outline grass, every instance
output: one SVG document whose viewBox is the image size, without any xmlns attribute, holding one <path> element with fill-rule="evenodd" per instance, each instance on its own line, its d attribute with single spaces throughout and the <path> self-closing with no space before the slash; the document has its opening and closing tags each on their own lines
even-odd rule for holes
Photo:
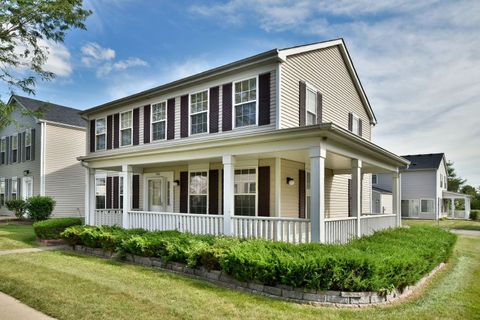
<svg viewBox="0 0 480 320">
<path fill-rule="evenodd" d="M 480 304 L 478 300 L 480 285 L 480 242 L 478 237 L 460 236 L 451 261 L 446 268 L 434 277 L 422 294 L 405 302 L 387 306 L 380 306 L 361 309 L 339 309 L 327 307 L 322 308 L 295 304 L 217 287 L 208 283 L 156 270 L 93 257 L 64 252 L 48 252 L 5 255 L 0 260 L 0 269 L 9 271 L 0 273 L 0 290 L 17 298 L 29 305 L 58 319 L 221 319 L 229 318 L 244 319 L 335 319 L 478 319 L 480 314 Z"/>
<path fill-rule="evenodd" d="M 5 224 L 0 224 L 0 250 L 16 249 L 27 248 L 37 246 L 35 239 L 35 235 L 33 229 L 31 225 L 24 225 L 12 223 Z"/>
<path fill-rule="evenodd" d="M 412 226 L 422 225 L 423 226 L 438 226 L 445 229 L 455 229 L 472 230 L 476 230 L 480 231 L 480 221 L 464 220 L 442 220 L 438 221 L 430 220 L 424 220 L 404 219 L 401 224 Z"/>
</svg>

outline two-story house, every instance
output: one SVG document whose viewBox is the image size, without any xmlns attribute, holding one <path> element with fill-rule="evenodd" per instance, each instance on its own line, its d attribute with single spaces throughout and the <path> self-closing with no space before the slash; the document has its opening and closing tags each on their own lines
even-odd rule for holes
<svg viewBox="0 0 480 320">
<path fill-rule="evenodd" d="M 5 200 L 20 198 L 26 199 L 33 195 L 44 195 L 53 197 L 56 201 L 56 206 L 53 212 L 53 216 L 84 216 L 85 170 L 78 161 L 77 157 L 84 153 L 86 141 L 86 123 L 79 114 L 79 110 L 16 95 L 12 95 L 7 103 L 17 105 L 12 115 L 14 122 L 0 131 L 0 215 L 12 215 L 5 206 Z M 31 112 L 36 111 L 40 108 L 42 112 L 39 116 Z"/>
<path fill-rule="evenodd" d="M 470 197 L 464 194 L 447 191 L 448 180 L 446 160 L 444 153 L 407 155 L 401 157 L 410 161 L 410 166 L 401 168 L 401 212 L 403 218 L 424 219 L 438 219 L 445 216 L 453 218 L 468 218 L 470 213 Z M 372 175 L 372 185 L 374 194 L 379 193 L 384 194 L 392 191 L 391 186 L 392 177 L 391 174 L 381 173 Z M 391 202 L 391 198 L 377 198 L 375 195 L 372 204 L 377 210 L 373 212 L 380 212 L 378 208 L 382 207 L 382 212 L 390 212 Z M 464 210 L 455 210 L 455 201 L 459 201 L 463 202 Z"/>
<path fill-rule="evenodd" d="M 113 224 L 159 230 L 168 229 L 204 233 L 251 236 L 290 241 L 344 242 L 352 237 L 370 234 L 373 230 L 399 225 L 399 192 L 394 192 L 394 212 L 388 215 L 371 216 L 371 172 L 394 172 L 393 188 L 399 191 L 398 168 L 406 165 L 408 161 L 372 143 L 370 134 L 376 119 L 342 39 L 289 48 L 272 50 L 89 109 L 82 113 L 88 123 L 87 155 L 79 158 L 89 169 L 87 192 L 87 222 L 91 224 Z"/>
</svg>

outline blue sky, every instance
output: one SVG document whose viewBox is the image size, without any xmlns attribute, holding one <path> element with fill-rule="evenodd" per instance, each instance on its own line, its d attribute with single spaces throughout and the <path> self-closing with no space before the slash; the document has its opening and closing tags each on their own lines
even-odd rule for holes
<svg viewBox="0 0 480 320">
<path fill-rule="evenodd" d="M 480 1 L 413 1 L 391 0 L 380 1 L 266 0 L 192 1 L 89 0 L 84 4 L 95 12 L 87 21 L 87 31 L 71 31 L 63 45 L 50 44 L 50 57 L 46 67 L 58 75 L 55 80 L 37 85 L 37 98 L 77 108 L 84 109 L 266 50 L 343 37 L 379 121 L 374 131 L 374 142 L 398 154 L 445 152 L 448 159 L 455 160 L 457 171 L 473 185 L 480 185 L 480 39 Z M 0 87 L 2 98 L 6 99 L 8 92 Z"/>
</svg>

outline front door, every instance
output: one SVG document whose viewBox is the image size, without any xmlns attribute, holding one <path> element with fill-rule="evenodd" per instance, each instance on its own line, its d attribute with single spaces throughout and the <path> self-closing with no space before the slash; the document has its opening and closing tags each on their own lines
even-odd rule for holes
<svg viewBox="0 0 480 320">
<path fill-rule="evenodd" d="M 146 177 L 145 186 L 147 191 L 146 196 L 147 211 L 162 212 L 173 212 L 173 173 L 165 172 L 167 173 L 157 173 L 152 176 Z"/>
<path fill-rule="evenodd" d="M 22 195 L 25 200 L 33 196 L 33 179 L 30 177 L 24 177 L 23 180 L 22 191 L 23 189 L 23 195 Z"/>
</svg>

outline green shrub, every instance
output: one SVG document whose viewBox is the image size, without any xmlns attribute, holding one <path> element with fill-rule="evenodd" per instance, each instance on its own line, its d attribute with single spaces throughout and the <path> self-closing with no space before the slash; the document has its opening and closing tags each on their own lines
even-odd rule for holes
<svg viewBox="0 0 480 320">
<path fill-rule="evenodd" d="M 82 225 L 83 223 L 82 218 L 55 218 L 36 222 L 32 226 L 37 237 L 41 239 L 59 239 L 61 238 L 60 234 L 67 228 L 76 225 Z"/>
<path fill-rule="evenodd" d="M 476 210 L 471 210 L 470 215 L 470 219 L 475 221 L 478 220 L 479 220 L 480 216 L 480 211 Z"/>
<path fill-rule="evenodd" d="M 52 213 L 54 208 L 56 204 L 55 200 L 51 197 L 47 196 L 31 196 L 27 201 L 26 209 L 29 216 L 33 221 L 39 221 L 48 219 Z"/>
<path fill-rule="evenodd" d="M 24 200 L 20 199 L 12 199 L 14 200 L 9 200 L 5 202 L 5 204 L 8 210 L 14 212 L 15 216 L 19 219 L 23 218 L 26 210 L 26 203 Z"/>
</svg>

